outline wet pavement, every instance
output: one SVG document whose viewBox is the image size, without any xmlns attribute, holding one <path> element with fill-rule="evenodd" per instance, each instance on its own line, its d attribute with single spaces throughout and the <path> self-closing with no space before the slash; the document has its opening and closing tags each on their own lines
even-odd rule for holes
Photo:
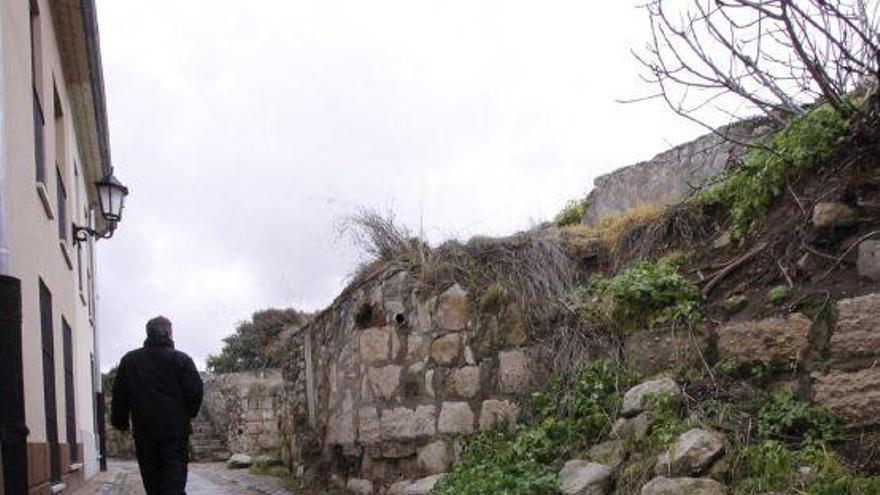
<svg viewBox="0 0 880 495">
<path fill-rule="evenodd" d="M 221 463 L 194 463 L 190 465 L 186 495 L 293 495 L 293 492 L 285 488 L 281 480 L 270 476 L 252 475 L 246 469 L 230 470 Z M 87 485 L 76 491 L 74 495 L 145 495 L 136 461 L 115 461 L 111 460 L 106 471 L 94 477 Z"/>
</svg>

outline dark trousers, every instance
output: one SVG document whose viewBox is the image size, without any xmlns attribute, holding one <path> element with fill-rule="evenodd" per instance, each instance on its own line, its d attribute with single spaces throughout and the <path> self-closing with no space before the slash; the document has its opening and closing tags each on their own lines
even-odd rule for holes
<svg viewBox="0 0 880 495">
<path fill-rule="evenodd" d="M 187 476 L 188 450 L 188 439 L 184 437 L 163 439 L 149 438 L 135 438 L 135 446 L 137 458 L 144 487 L 147 495 L 186 495 L 185 491 Z"/>
</svg>

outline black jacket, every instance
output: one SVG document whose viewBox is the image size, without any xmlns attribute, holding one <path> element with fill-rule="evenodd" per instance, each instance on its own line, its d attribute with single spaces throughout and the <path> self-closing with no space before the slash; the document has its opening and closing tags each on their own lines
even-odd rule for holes
<svg viewBox="0 0 880 495">
<path fill-rule="evenodd" d="M 148 337 L 142 348 L 131 351 L 122 357 L 112 389 L 111 423 L 117 430 L 125 431 L 129 429 L 129 415 L 132 421 L 134 436 L 140 438 L 181 438 L 192 434 L 190 419 L 197 415 L 203 398 L 203 384 L 191 357 L 174 349 L 171 339 Z"/>
</svg>

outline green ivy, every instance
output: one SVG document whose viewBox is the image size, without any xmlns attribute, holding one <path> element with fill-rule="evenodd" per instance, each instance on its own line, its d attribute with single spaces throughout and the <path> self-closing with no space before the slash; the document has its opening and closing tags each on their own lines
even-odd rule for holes
<svg viewBox="0 0 880 495">
<path fill-rule="evenodd" d="M 699 193 L 698 199 L 710 204 L 723 204 L 727 206 L 730 214 L 732 235 L 736 238 L 741 238 L 752 230 L 766 214 L 775 198 L 784 190 L 788 181 L 797 171 L 815 167 L 829 158 L 840 138 L 846 134 L 848 127 L 847 119 L 829 105 L 825 104 L 815 108 L 803 116 L 792 120 L 785 129 L 777 133 L 765 144 L 755 142 L 760 146 L 747 153 L 744 163 L 723 180 Z"/>
<path fill-rule="evenodd" d="M 775 305 L 779 304 L 789 297 L 792 291 L 790 287 L 786 285 L 777 285 L 768 290 L 767 295 L 767 299 L 771 304 Z"/>
</svg>

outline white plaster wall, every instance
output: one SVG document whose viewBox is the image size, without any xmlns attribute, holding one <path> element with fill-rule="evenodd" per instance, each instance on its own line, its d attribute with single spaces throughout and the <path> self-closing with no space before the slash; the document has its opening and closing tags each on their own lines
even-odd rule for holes
<svg viewBox="0 0 880 495">
<path fill-rule="evenodd" d="M 4 54 L 2 109 L 6 118 L 6 157 L 9 200 L 7 204 L 10 230 L 10 274 L 21 279 L 23 304 L 23 342 L 26 412 L 31 442 L 44 442 L 46 438 L 43 397 L 42 354 L 39 308 L 39 278 L 43 279 L 53 295 L 53 311 L 56 395 L 59 441 L 66 442 L 65 393 L 64 385 L 62 315 L 71 327 L 73 336 L 75 394 L 78 441 L 84 444 L 87 474 L 96 471 L 95 435 L 91 361 L 90 357 L 96 347 L 89 315 L 87 289 L 80 298 L 75 250 L 69 232 L 67 245 L 74 268 L 66 263 L 60 247 L 56 220 L 48 218 L 36 191 L 32 102 L 29 1 L 0 1 L 0 30 Z M 53 78 L 56 84 L 64 113 L 63 121 L 66 145 L 65 163 L 59 163 L 66 187 L 68 220 L 81 225 L 86 223 L 82 206 L 76 204 L 77 190 L 96 178 L 84 175 L 89 167 L 83 166 L 75 136 L 73 121 L 52 22 L 50 0 L 39 0 L 43 51 L 41 99 L 45 121 L 46 189 L 54 209 L 55 199 L 55 119 L 53 113 Z M 87 268 L 91 246 L 83 246 L 83 270 Z M 80 165 L 79 184 L 74 174 L 74 161 Z M 81 200 L 87 204 L 88 196 Z"/>
</svg>

